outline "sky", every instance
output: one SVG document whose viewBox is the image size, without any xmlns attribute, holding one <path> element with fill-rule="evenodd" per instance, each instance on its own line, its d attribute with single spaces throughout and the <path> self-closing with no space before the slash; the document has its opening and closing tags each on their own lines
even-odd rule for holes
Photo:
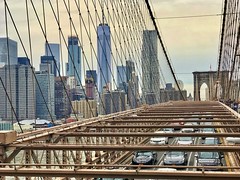
<svg viewBox="0 0 240 180">
<path fill-rule="evenodd" d="M 220 0 L 152 0 L 152 4 L 154 8 L 156 18 L 173 17 L 195 16 L 202 15 L 217 15 L 215 16 L 196 17 L 188 18 L 158 19 L 157 20 L 159 29 L 161 33 L 168 51 L 168 53 L 175 71 L 177 78 L 183 81 L 185 89 L 186 89 L 193 94 L 193 77 L 192 72 L 197 71 L 202 71 L 217 70 L 220 31 L 221 27 L 221 16 L 215 14 L 221 14 L 222 8 L 222 1 Z M 205 92 L 203 87 L 201 94 Z"/>
<path fill-rule="evenodd" d="M 156 20 L 167 50 L 176 74 L 177 78 L 183 81 L 184 87 L 189 93 L 193 94 L 193 77 L 192 72 L 197 71 L 202 71 L 217 70 L 218 51 L 221 22 L 221 16 L 216 14 L 221 14 L 222 6 L 222 0 L 150 0 L 155 14 Z M 23 1 L 17 0 L 8 0 L 11 4 L 15 12 L 14 14 L 21 22 L 22 5 Z M 0 16 L 0 37 L 5 36 L 4 16 Z M 39 47 L 40 53 L 34 55 L 37 56 L 44 53 L 44 41 L 37 40 L 37 33 L 34 41 L 39 43 Z M 186 18 L 166 18 L 167 17 L 199 16 L 197 15 L 217 15 L 215 16 L 196 17 Z M 3 5 L 4 1 L 0 0 L 0 11 L 2 15 L 4 12 Z M 19 55 L 24 55 L 21 51 Z M 57 32 L 51 31 L 53 34 Z"/>
</svg>

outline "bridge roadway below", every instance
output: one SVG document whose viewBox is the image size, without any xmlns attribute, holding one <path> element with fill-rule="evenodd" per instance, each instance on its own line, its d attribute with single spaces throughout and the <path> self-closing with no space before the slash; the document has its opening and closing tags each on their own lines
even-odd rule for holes
<svg viewBox="0 0 240 180">
<path fill-rule="evenodd" d="M 18 134 L 13 131 L 0 133 L 1 146 L 0 157 L 1 162 L 0 173 L 2 178 L 14 178 L 24 177 L 28 178 L 33 177 L 37 179 L 47 178 L 54 179 L 69 179 L 119 178 L 128 179 L 191 179 L 195 178 L 200 179 L 239 179 L 240 175 L 240 158 L 239 151 L 240 147 L 238 143 L 227 141 L 227 138 L 238 140 L 240 137 L 240 131 L 239 114 L 220 102 L 172 102 L 149 106 L 145 106 L 135 109 L 104 116 L 88 119 L 44 129 Z M 223 166 L 201 166 L 202 171 L 197 171 L 199 168 L 196 163 L 195 153 L 203 151 L 213 151 L 222 153 L 224 157 L 222 160 Z M 156 151 L 158 156 L 155 164 L 149 165 L 132 165 L 132 160 L 134 153 L 140 150 L 149 151 Z M 173 165 L 164 165 L 163 161 L 165 156 L 168 151 L 183 151 L 187 153 L 187 164 L 179 166 Z M 150 145 L 150 137 L 165 137 L 169 137 L 169 144 L 161 145 Z M 204 145 L 202 139 L 206 137 L 216 137 L 220 139 L 221 144 L 213 145 Z M 194 140 L 192 145 L 177 145 L 178 137 L 193 137 Z M 177 129 L 172 133 L 155 133 L 163 128 L 172 128 Z M 180 128 L 192 128 L 197 129 L 195 132 L 187 133 L 180 132 Z M 203 133 L 202 128 L 215 128 L 215 133 Z M 170 172 L 168 168 L 175 169 Z M 209 168 L 215 171 L 208 171 Z"/>
</svg>

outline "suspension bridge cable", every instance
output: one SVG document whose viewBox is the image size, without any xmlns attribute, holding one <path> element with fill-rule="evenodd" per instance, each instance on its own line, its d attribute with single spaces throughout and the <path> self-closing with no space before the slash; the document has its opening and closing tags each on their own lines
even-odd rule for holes
<svg viewBox="0 0 240 180">
<path fill-rule="evenodd" d="M 9 68 L 8 69 L 8 74 L 9 82 L 7 81 L 5 82 L 6 84 L 9 83 L 9 89 L 10 93 L 9 97 L 12 102 L 12 91 L 13 93 L 12 89 L 11 70 L 10 66 L 11 64 L 10 54 L 8 53 L 10 53 L 9 42 L 9 34 L 8 25 L 7 27 L 8 21 L 7 15 L 6 4 L 5 6 L 5 21 L 6 25 L 5 29 L 6 33 L 7 51 L 7 64 Z M 13 118 L 13 113 L 11 110 L 11 114 L 12 124 L 12 126 L 14 121 Z M 5 3 L 7 2 L 5 1 L 4 1 Z"/>
<path fill-rule="evenodd" d="M 28 38 L 29 48 L 30 54 L 30 58 L 31 64 L 33 64 L 33 60 L 32 45 L 31 33 L 30 24 L 29 12 L 28 7 L 28 0 L 25 0 L 26 16 L 27 22 Z M 35 101 L 33 102 L 34 106 L 34 112 L 36 112 L 36 103 Z M 36 94 L 34 90 L 32 93 L 33 93 L 33 97 L 35 97 Z M 33 87 L 35 86 L 34 81 L 32 81 L 32 85 Z M 32 72 L 32 79 L 34 79 L 34 76 Z M 35 125 L 36 123 L 36 117 L 35 119 Z"/>
</svg>

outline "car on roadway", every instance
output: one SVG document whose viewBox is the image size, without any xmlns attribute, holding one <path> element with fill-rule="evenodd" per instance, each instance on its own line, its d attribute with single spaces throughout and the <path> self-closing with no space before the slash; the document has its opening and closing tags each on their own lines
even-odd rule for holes
<svg viewBox="0 0 240 180">
<path fill-rule="evenodd" d="M 162 128 L 161 132 L 162 131 L 164 131 L 166 133 L 173 133 L 174 132 L 174 128 Z M 167 137 L 170 138 L 172 138 L 172 136 Z"/>
<path fill-rule="evenodd" d="M 183 120 L 182 122 L 181 119 L 177 122 L 172 122 L 171 124 L 174 128 L 174 130 L 180 130 L 181 128 L 180 127 L 176 127 L 176 126 L 180 126 L 178 125 L 183 126 L 184 124 Z"/>
<path fill-rule="evenodd" d="M 215 128 L 202 128 L 200 132 L 203 133 L 215 133 L 215 131 L 216 133 Z M 202 137 L 202 139 L 205 139 L 207 137 Z"/>
<path fill-rule="evenodd" d="M 170 151 L 164 154 L 165 155 L 163 160 L 163 164 L 166 165 L 187 165 L 187 153 L 180 151 Z"/>
<path fill-rule="evenodd" d="M 226 137 L 226 141 L 231 144 L 240 144 L 240 138 L 238 137 Z"/>
<path fill-rule="evenodd" d="M 151 138 L 150 139 L 150 144 L 153 145 L 163 145 L 168 144 L 168 137 L 153 137 Z M 157 131 L 154 133 L 167 133 L 164 131 Z"/>
<path fill-rule="evenodd" d="M 198 128 L 193 126 L 197 126 L 200 125 L 196 122 L 187 122 L 189 123 L 185 123 L 184 126 L 188 125 L 192 126 L 191 128 L 187 128 L 185 129 L 189 129 L 185 131 L 193 132 L 198 131 Z M 186 128 L 184 127 L 181 129 Z"/>
<path fill-rule="evenodd" d="M 136 151 L 132 160 L 132 164 L 135 165 L 154 165 L 157 161 L 157 153 L 153 151 L 137 151 L 137 153 Z"/>
<path fill-rule="evenodd" d="M 93 180 L 129 180 L 126 178 L 96 178 Z"/>
<path fill-rule="evenodd" d="M 222 160 L 224 157 L 224 155 L 219 152 L 198 152 L 195 156 L 196 165 L 197 167 L 198 165 L 197 170 L 201 169 L 200 170 L 204 168 L 204 170 L 221 170 L 220 168 L 216 169 L 218 168 L 205 167 L 208 166 L 223 166 Z"/>
<path fill-rule="evenodd" d="M 183 133 L 191 133 L 195 131 L 193 128 L 182 128 L 181 131 Z"/>
<path fill-rule="evenodd" d="M 192 145 L 194 140 L 194 138 L 192 137 L 187 136 L 189 137 L 178 137 L 177 142 L 178 145 Z"/>
<path fill-rule="evenodd" d="M 166 133 L 173 133 L 174 129 L 172 128 L 164 128 L 160 131 L 164 131 Z"/>
<path fill-rule="evenodd" d="M 221 141 L 220 143 L 219 138 L 213 137 L 206 137 L 202 144 L 209 145 L 216 145 L 221 144 Z"/>
<path fill-rule="evenodd" d="M 176 172 L 178 170 L 174 168 L 157 168 L 156 171 L 165 172 Z"/>
</svg>

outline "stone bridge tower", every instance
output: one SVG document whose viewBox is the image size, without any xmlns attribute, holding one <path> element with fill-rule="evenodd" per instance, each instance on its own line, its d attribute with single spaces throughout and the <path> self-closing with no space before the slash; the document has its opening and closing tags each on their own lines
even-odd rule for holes
<svg viewBox="0 0 240 180">
<path fill-rule="evenodd" d="M 207 87 L 208 85 L 208 90 L 209 100 L 215 100 L 221 98 L 223 98 L 223 96 L 225 93 L 224 85 L 228 79 L 228 75 L 227 71 L 220 72 L 220 81 L 217 81 L 217 71 L 205 71 L 203 72 L 193 72 L 194 80 L 194 99 L 195 101 L 199 101 L 201 100 L 200 95 L 200 89 L 202 85 L 202 84 L 206 83 Z M 218 91 L 216 94 L 216 89 L 218 89 Z M 218 88 L 215 87 L 217 86 Z M 215 96 L 217 95 L 218 97 Z"/>
</svg>

